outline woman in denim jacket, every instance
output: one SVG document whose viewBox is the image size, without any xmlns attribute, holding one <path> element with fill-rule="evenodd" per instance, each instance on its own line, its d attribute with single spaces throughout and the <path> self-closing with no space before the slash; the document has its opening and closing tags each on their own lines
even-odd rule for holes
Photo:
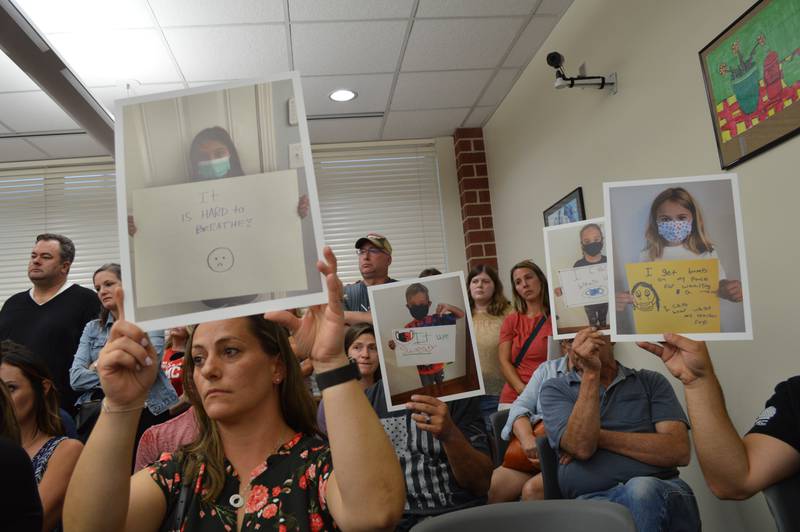
<svg viewBox="0 0 800 532">
<path fill-rule="evenodd" d="M 79 409 L 90 401 L 103 397 L 100 380 L 96 372 L 96 364 L 100 351 L 105 344 L 109 332 L 118 315 L 118 311 L 114 297 L 114 291 L 121 283 L 121 269 L 118 263 L 109 263 L 100 267 L 93 275 L 93 283 L 101 303 L 101 312 L 99 318 L 88 323 L 85 327 L 70 370 L 70 386 L 77 392 L 83 392 L 76 403 Z M 148 395 L 137 433 L 137 440 L 146 428 L 169 419 L 169 408 L 179 400 L 165 373 L 159 372 L 156 380 Z M 159 356 L 158 364 L 160 368 L 164 345 L 164 331 L 149 332 L 149 338 Z M 95 414 L 91 420 L 79 427 L 80 436 L 86 441 L 96 418 Z M 79 413 L 79 419 L 88 417 Z"/>
</svg>

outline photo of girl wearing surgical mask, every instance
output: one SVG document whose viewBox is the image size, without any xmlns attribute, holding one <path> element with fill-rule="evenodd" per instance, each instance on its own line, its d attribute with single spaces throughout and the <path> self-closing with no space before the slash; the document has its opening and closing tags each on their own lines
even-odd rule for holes
<svg viewBox="0 0 800 532">
<path fill-rule="evenodd" d="M 202 129 L 193 139 L 190 149 L 191 180 L 205 180 L 226 177 L 238 177 L 244 175 L 238 153 L 227 130 L 218 126 Z"/>
<path fill-rule="evenodd" d="M 640 253 L 639 262 L 714 259 L 718 260 L 719 283 L 718 296 L 722 299 L 737 303 L 743 300 L 742 282 L 737 279 L 728 279 L 716 247 L 707 234 L 700 206 L 689 192 L 681 187 L 670 187 L 658 194 L 650 207 L 647 226 L 645 232 L 645 246 Z M 630 293 L 616 293 L 617 310 L 622 310 L 634 300 Z"/>
</svg>

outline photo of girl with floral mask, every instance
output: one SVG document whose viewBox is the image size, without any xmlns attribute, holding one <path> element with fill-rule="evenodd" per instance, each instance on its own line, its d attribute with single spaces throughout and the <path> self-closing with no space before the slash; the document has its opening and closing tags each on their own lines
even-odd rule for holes
<svg viewBox="0 0 800 532">
<path fill-rule="evenodd" d="M 717 295 L 722 299 L 738 303 L 744 299 L 741 280 L 728 278 L 715 245 L 708 236 L 700 206 L 690 193 L 684 187 L 672 187 L 664 190 L 654 199 L 650 208 L 645 235 L 645 246 L 640 253 L 639 262 L 716 259 L 718 263 L 719 287 Z M 617 310 L 621 311 L 628 305 L 633 303 L 633 297 L 629 292 L 618 293 L 616 295 Z"/>
</svg>

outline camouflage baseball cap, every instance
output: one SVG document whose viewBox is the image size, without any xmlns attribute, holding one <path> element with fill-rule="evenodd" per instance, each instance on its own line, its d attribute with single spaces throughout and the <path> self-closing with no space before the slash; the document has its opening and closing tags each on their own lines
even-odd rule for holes
<svg viewBox="0 0 800 532">
<path fill-rule="evenodd" d="M 367 242 L 372 243 L 376 247 L 384 251 L 391 256 L 392 252 L 392 247 L 387 238 L 384 236 L 377 233 L 370 233 L 363 237 L 358 239 L 355 244 L 355 249 L 360 249 L 363 244 Z"/>
</svg>

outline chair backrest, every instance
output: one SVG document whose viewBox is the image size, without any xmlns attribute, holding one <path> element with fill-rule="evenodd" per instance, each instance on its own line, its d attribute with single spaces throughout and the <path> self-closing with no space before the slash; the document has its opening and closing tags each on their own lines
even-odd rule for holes
<svg viewBox="0 0 800 532">
<path fill-rule="evenodd" d="M 503 410 L 492 413 L 490 416 L 490 420 L 492 428 L 495 454 L 494 459 L 495 468 L 501 465 L 509 442 L 501 438 L 501 432 L 507 421 L 509 414 L 509 410 Z"/>
<path fill-rule="evenodd" d="M 539 455 L 543 481 L 544 487 L 544 499 L 563 499 L 558 482 L 558 468 L 559 466 L 557 454 L 551 446 L 547 437 L 543 436 L 536 439 L 536 443 Z"/>
<path fill-rule="evenodd" d="M 412 528 L 412 532 L 440 532 L 456 530 L 460 532 L 483 532 L 487 530 L 534 530 L 538 532 L 584 532 L 588 530 L 595 532 L 636 532 L 635 524 L 628 509 L 618 504 L 605 501 L 581 500 L 545 500 L 495 504 L 462 510 L 438 516 L 424 521 Z"/>
<path fill-rule="evenodd" d="M 771 512 L 775 521 L 778 532 L 800 532 L 800 508 L 797 503 L 800 501 L 800 474 L 796 474 L 763 490 L 764 495 L 766 499 Z"/>
</svg>

